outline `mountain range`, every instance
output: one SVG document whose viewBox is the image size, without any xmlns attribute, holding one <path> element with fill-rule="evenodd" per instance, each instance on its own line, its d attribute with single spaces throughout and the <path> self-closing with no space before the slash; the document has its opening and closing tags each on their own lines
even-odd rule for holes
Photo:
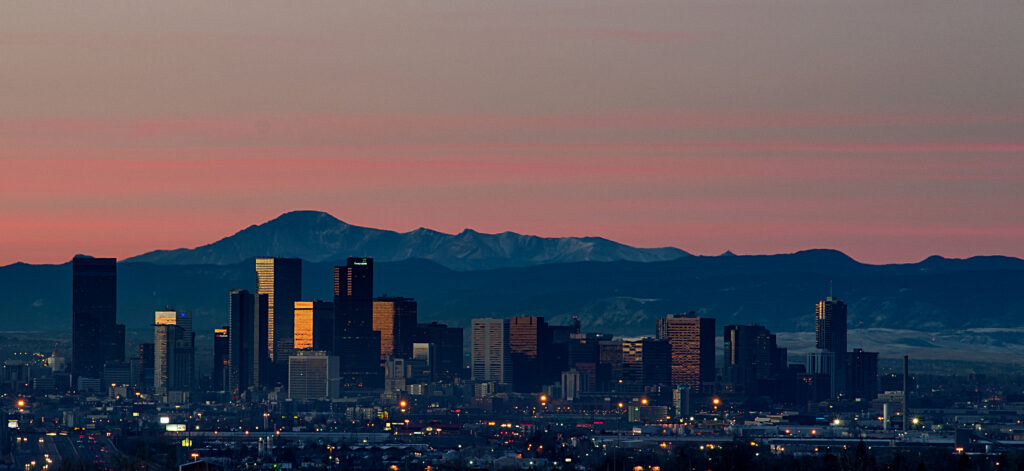
<svg viewBox="0 0 1024 471">
<path fill-rule="evenodd" d="M 694 256 L 672 249 L 636 249 L 598 238 L 545 239 L 509 234 L 467 236 L 432 233 L 438 249 L 431 253 L 429 243 L 401 245 L 397 240 L 410 240 L 425 229 L 403 234 L 347 225 L 323 213 L 292 213 L 198 249 L 153 252 L 118 263 L 118 317 L 132 329 L 148 329 L 154 311 L 168 306 L 193 312 L 196 328 L 203 332 L 227 323 L 228 291 L 237 288 L 256 289 L 254 257 L 263 255 L 303 257 L 303 298 L 331 299 L 333 266 L 349 255 L 375 256 L 375 294 L 414 297 L 419 303 L 420 319 L 466 326 L 473 317 L 524 315 L 543 315 L 553 324 L 566 324 L 576 315 L 585 329 L 624 335 L 652 335 L 656 318 L 669 313 L 690 311 L 716 318 L 719 332 L 724 325 L 758 323 L 778 332 L 813 332 L 814 304 L 831 292 L 848 303 L 850 329 L 894 329 L 920 331 L 923 338 L 933 338 L 928 332 L 961 331 L 970 334 L 942 338 L 970 339 L 996 351 L 1020 333 L 993 333 L 1024 326 L 1024 305 L 1016 295 L 1024 284 L 1024 260 L 1008 257 L 943 258 L 936 256 L 911 264 L 865 265 L 835 250 L 809 250 L 791 254 Z M 71 265 L 31 265 L 20 263 L 0 268 L 0 330 L 70 330 Z M 572 255 L 557 252 L 562 246 L 573 248 Z M 919 348 L 934 348 L 923 340 Z"/>
<path fill-rule="evenodd" d="M 664 261 L 689 256 L 687 252 L 674 248 L 635 248 L 598 237 L 581 237 L 545 238 L 508 232 L 488 234 L 466 229 L 458 234 L 448 234 L 422 228 L 405 233 L 350 225 L 325 212 L 313 211 L 294 211 L 282 215 L 264 224 L 251 226 L 235 234 L 212 243 L 192 249 L 158 250 L 127 259 L 126 262 L 145 262 L 167 265 L 202 264 L 224 265 L 238 263 L 250 258 L 264 256 L 293 257 L 315 262 L 343 260 L 349 256 L 373 255 L 377 261 L 386 262 L 414 259 L 427 259 L 456 270 L 473 270 L 585 261 Z"/>
</svg>

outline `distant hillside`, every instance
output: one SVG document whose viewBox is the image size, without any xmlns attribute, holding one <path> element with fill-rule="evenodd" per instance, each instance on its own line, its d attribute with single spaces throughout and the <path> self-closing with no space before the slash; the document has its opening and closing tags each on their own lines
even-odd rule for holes
<svg viewBox="0 0 1024 471">
<path fill-rule="evenodd" d="M 442 233 L 422 228 L 406 233 L 356 226 L 345 223 L 324 212 L 298 211 L 285 214 L 264 224 L 252 226 L 214 243 L 192 249 L 158 250 L 127 259 L 128 262 L 145 262 L 168 265 L 203 264 L 227 265 L 262 256 L 296 257 L 313 262 L 342 260 L 350 256 L 368 254 L 383 262 L 420 258 L 433 261 L 455 270 L 469 270 L 586 261 L 637 261 L 641 262 L 673 260 L 690 254 L 675 248 L 635 248 L 597 237 L 545 238 L 514 233 L 486 234 L 467 229 L 456 235 Z"/>
<path fill-rule="evenodd" d="M 478 271 L 456 271 L 427 260 L 415 259 L 375 265 L 375 295 L 414 296 L 419 302 L 420 318 L 465 326 L 472 317 L 531 314 L 547 316 L 553 324 L 567 323 L 576 314 L 586 329 L 626 335 L 653 334 L 655 318 L 670 313 L 692 310 L 717 319 L 719 333 L 723 325 L 758 322 L 775 331 L 813 331 L 813 305 L 828 293 L 830 280 L 837 296 L 848 302 L 850 329 L 884 328 L 932 331 L 951 329 L 1024 327 L 1024 305 L 1015 295 L 1024 284 L 1024 260 L 1002 257 L 979 257 L 963 260 L 935 257 L 913 264 L 875 266 L 861 264 L 834 250 L 813 250 L 794 254 L 763 256 L 690 257 L 661 262 L 583 262 Z M 119 318 L 131 328 L 143 328 L 151 323 L 153 310 L 167 306 L 194 312 L 197 329 L 209 329 L 227 322 L 228 290 L 236 288 L 255 289 L 254 262 L 250 260 L 229 265 L 163 265 L 123 262 L 118 267 Z M 70 329 L 70 265 L 40 266 L 17 264 L 0 268 L 0 330 L 27 329 Z M 304 263 L 304 297 L 327 299 L 331 296 L 331 263 Z"/>
</svg>

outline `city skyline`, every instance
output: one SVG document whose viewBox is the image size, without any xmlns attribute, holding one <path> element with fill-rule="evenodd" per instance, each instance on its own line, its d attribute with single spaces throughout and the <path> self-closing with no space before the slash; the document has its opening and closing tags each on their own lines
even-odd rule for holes
<svg viewBox="0 0 1024 471">
<path fill-rule="evenodd" d="M 0 262 L 56 263 L 82 252 L 123 258 L 149 250 L 197 246 L 292 209 L 321 209 L 360 225 L 407 231 L 422 226 L 454 234 L 467 227 L 490 234 L 508 230 L 545 236 L 602 236 L 635 246 L 674 246 L 697 254 L 790 252 L 811 248 L 835 248 L 867 263 L 917 261 L 934 254 L 956 257 L 991 254 L 1023 257 L 1018 209 L 1024 205 L 1023 60 L 1017 49 L 1024 40 L 1024 14 L 1015 3 L 999 0 L 978 8 L 946 0 L 925 9 L 876 1 L 854 4 L 671 2 L 619 3 L 570 1 L 563 8 L 531 2 L 491 5 L 457 0 L 438 10 L 429 5 L 256 4 L 244 10 L 192 1 L 131 9 L 105 2 L 87 2 L 68 9 L 33 2 L 10 5 L 0 21 L 6 69 L 0 112 L 0 227 L 5 236 Z"/>
</svg>

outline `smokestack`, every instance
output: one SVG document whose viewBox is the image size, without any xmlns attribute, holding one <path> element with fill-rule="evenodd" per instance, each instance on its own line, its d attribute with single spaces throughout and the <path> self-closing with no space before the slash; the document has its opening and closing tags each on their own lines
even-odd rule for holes
<svg viewBox="0 0 1024 471">
<path fill-rule="evenodd" d="M 908 388 L 909 380 L 909 355 L 904 355 L 904 362 L 903 387 L 902 410 L 903 414 L 902 421 L 903 430 L 908 431 L 908 396 L 909 386 Z"/>
</svg>

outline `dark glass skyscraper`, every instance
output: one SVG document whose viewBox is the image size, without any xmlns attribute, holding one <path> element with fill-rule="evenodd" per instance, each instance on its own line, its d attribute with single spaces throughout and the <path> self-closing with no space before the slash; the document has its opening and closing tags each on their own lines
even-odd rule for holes
<svg viewBox="0 0 1024 471">
<path fill-rule="evenodd" d="M 339 266 L 334 268 L 334 307 L 335 311 L 334 326 L 334 350 L 340 361 L 341 385 L 343 389 L 378 388 L 383 387 L 383 375 L 380 362 L 380 332 L 373 331 L 373 259 L 365 257 L 349 257 L 346 266 Z"/>
<path fill-rule="evenodd" d="M 430 343 L 434 345 L 434 353 L 435 359 L 433 368 L 435 379 L 450 381 L 463 376 L 464 366 L 464 333 L 462 328 L 451 327 L 435 322 L 428 324 L 419 324 L 416 342 Z"/>
<path fill-rule="evenodd" d="M 103 258 L 77 257 L 72 260 L 72 376 L 76 386 L 78 377 L 101 378 L 105 362 L 111 360 L 124 362 L 124 326 L 116 324 L 116 303 L 117 291 L 116 258 Z"/>
<path fill-rule="evenodd" d="M 278 258 L 265 257 L 256 259 L 255 264 L 257 276 L 257 293 L 268 295 L 268 350 L 271 361 L 286 366 L 288 357 L 294 350 L 294 302 L 301 300 L 302 272 L 302 260 L 297 258 Z"/>
<path fill-rule="evenodd" d="M 235 290 L 230 292 L 229 323 L 229 355 L 228 390 L 236 395 L 251 387 L 265 386 L 269 378 L 268 325 L 268 296 L 264 294 L 253 294 L 246 290 Z"/>
<path fill-rule="evenodd" d="M 224 326 L 214 330 L 213 362 L 212 377 L 212 389 L 216 391 L 223 391 L 227 389 L 228 380 L 228 376 L 230 344 L 229 330 L 229 326 Z"/>
<path fill-rule="evenodd" d="M 833 363 L 822 368 L 829 370 L 831 377 L 831 396 L 840 395 L 846 393 L 847 365 L 847 306 L 840 299 L 830 296 L 816 305 L 815 326 L 817 348 L 824 351 L 821 357 Z"/>
<path fill-rule="evenodd" d="M 775 364 L 780 358 L 775 336 L 765 327 L 758 325 L 731 325 L 724 328 L 724 347 L 723 380 L 732 387 L 734 392 L 742 392 L 750 394 L 758 394 L 758 382 L 770 379 L 775 372 L 784 366 Z"/>
<path fill-rule="evenodd" d="M 550 346 L 550 333 L 548 326 L 543 317 L 529 316 L 517 316 L 509 319 L 509 348 L 512 365 L 513 385 L 517 392 L 537 392 L 541 387 L 552 382 L 552 370 L 556 375 L 562 371 L 557 365 L 552 365 L 546 357 Z"/>
<path fill-rule="evenodd" d="M 815 321 L 816 343 L 817 348 L 836 353 L 845 353 L 847 349 L 847 306 L 840 300 L 830 296 L 817 304 Z"/>
</svg>

